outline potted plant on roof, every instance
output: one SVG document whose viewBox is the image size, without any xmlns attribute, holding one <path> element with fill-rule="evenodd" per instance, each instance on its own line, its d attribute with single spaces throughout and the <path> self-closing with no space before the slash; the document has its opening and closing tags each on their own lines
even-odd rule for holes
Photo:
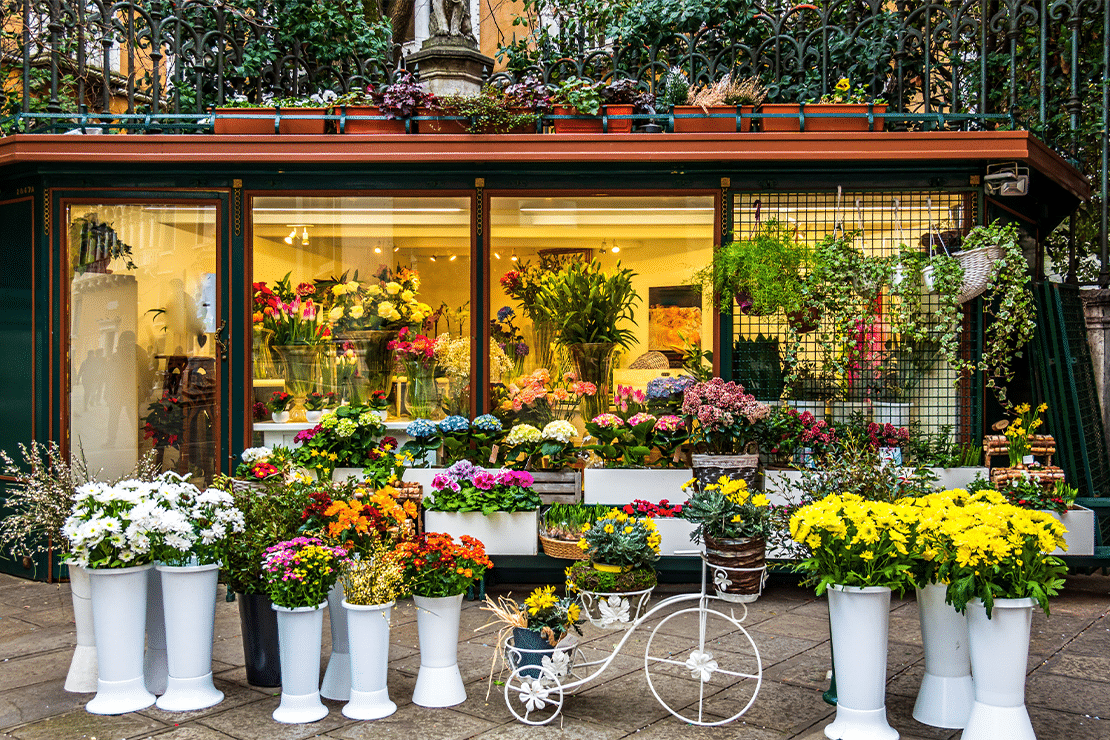
<svg viewBox="0 0 1110 740">
<path fill-rule="evenodd" d="M 873 96 L 867 88 L 859 86 L 853 89 L 850 81 L 847 77 L 839 79 L 833 90 L 823 95 L 817 103 L 809 102 L 804 106 L 805 128 L 807 132 L 855 131 L 883 131 L 887 106 L 885 98 Z"/>
<path fill-rule="evenodd" d="M 556 134 L 571 133 L 579 134 L 586 133 L 603 133 L 603 125 L 599 114 L 602 103 L 599 86 L 594 83 L 575 77 L 569 77 L 558 84 L 552 92 L 553 112 L 556 117 L 552 123 Z"/>
<path fill-rule="evenodd" d="M 635 342 L 635 334 L 629 329 L 619 325 L 626 321 L 635 325 L 633 309 L 641 300 L 633 285 L 634 272 L 618 263 L 611 273 L 603 272 L 600 262 L 573 261 L 544 282 L 535 300 L 537 309 L 556 326 L 557 340 L 568 348 L 575 363 L 577 380 L 593 384 L 598 393 L 585 397 L 582 405 L 583 417 L 591 419 L 608 410 L 613 353 L 617 347 L 628 348 Z"/>
<path fill-rule="evenodd" d="M 534 555 L 537 551 L 537 539 L 527 535 L 538 530 L 538 512 L 541 502 L 533 487 L 533 478 L 529 472 L 511 470 L 489 471 L 462 459 L 435 476 L 424 500 L 426 529 L 458 536 L 464 533 L 481 539 L 489 554 Z"/>
<path fill-rule="evenodd" d="M 448 534 L 430 532 L 412 541 L 401 542 L 397 546 L 399 557 L 405 565 L 404 576 L 411 588 L 416 606 L 421 663 L 413 695 L 413 703 L 426 707 L 444 707 L 459 704 L 466 700 L 466 693 L 457 662 L 457 649 L 462 598 L 464 593 L 494 565 L 486 555 L 482 542 L 468 535 L 461 536 L 459 544 Z"/>
<path fill-rule="evenodd" d="M 809 550 L 807 556 L 797 566 L 815 586 L 818 595 L 828 593 L 832 648 L 837 694 L 836 719 L 826 730 L 828 737 L 862 737 L 896 740 L 898 734 L 886 721 L 885 692 L 890 598 L 892 589 L 903 590 L 912 583 L 913 556 L 908 548 L 917 519 L 916 507 L 910 502 L 892 503 L 868 500 L 856 494 L 831 494 L 797 510 L 790 518 L 790 536 Z"/>
<path fill-rule="evenodd" d="M 342 132 L 352 134 L 406 133 L 407 120 L 418 114 L 418 109 L 428 102 L 430 95 L 408 70 L 397 70 L 393 82 L 376 87 L 372 85 L 361 91 L 352 92 L 336 100 L 334 104 L 342 106 L 341 113 L 344 117 Z"/>
<path fill-rule="evenodd" d="M 638 519 L 616 509 L 612 509 L 597 518 L 582 534 L 579 545 L 590 559 L 573 565 L 566 570 L 568 590 L 577 592 L 585 614 L 592 624 L 603 629 L 625 629 L 636 621 L 646 605 L 657 582 L 656 574 L 651 564 L 660 557 L 660 537 L 652 519 Z"/>
<path fill-rule="evenodd" d="M 211 109 L 213 116 L 213 133 L 220 135 L 232 134 L 241 135 L 260 135 L 275 134 L 277 130 L 276 110 L 269 97 L 265 97 L 259 102 L 250 101 L 247 96 L 237 94 Z"/>
<path fill-rule="evenodd" d="M 751 114 L 765 99 L 767 91 L 756 77 L 735 78 L 728 72 L 720 80 L 690 91 L 684 105 L 674 105 L 674 133 L 723 133 L 748 132 L 751 128 Z"/>
<path fill-rule="evenodd" d="M 357 720 L 373 720 L 392 715 L 398 707 L 388 696 L 387 677 L 391 608 L 409 589 L 404 579 L 404 566 L 396 550 L 378 543 L 361 559 L 348 561 L 339 577 L 343 595 L 342 608 L 346 615 L 347 642 L 350 647 L 350 700 L 341 710 L 344 716 Z"/>
<path fill-rule="evenodd" d="M 420 121 L 422 133 L 464 133 L 481 134 L 534 133 L 539 116 L 534 112 L 522 111 L 516 98 L 510 97 L 499 88 L 487 85 L 477 94 L 453 94 L 431 100 L 428 107 L 430 113 L 463 120 L 424 120 Z"/>
<path fill-rule="evenodd" d="M 758 445 L 762 423 L 770 416 L 771 408 L 745 392 L 743 387 L 733 382 L 714 378 L 706 382 L 695 384 L 686 390 L 682 410 L 690 425 L 692 442 L 695 453 L 691 458 L 694 475 L 702 486 L 714 483 L 723 475 L 732 478 L 743 478 L 753 490 L 759 488 Z"/>
<path fill-rule="evenodd" d="M 328 709 L 320 700 L 320 649 L 322 642 L 323 609 L 327 606 L 327 598 L 349 556 L 344 548 L 332 547 L 315 537 L 299 537 L 268 547 L 262 563 L 264 582 L 277 616 L 279 646 L 281 653 L 281 702 L 272 715 L 275 721 L 288 724 L 300 724 L 318 721 L 328 715 Z"/>
<path fill-rule="evenodd" d="M 323 135 L 331 126 L 327 116 L 328 110 L 339 96 L 329 89 L 306 96 L 285 97 L 273 100 L 278 121 L 278 133 L 283 134 L 314 135 Z"/>
<path fill-rule="evenodd" d="M 654 113 L 655 97 L 649 92 L 639 90 L 635 80 L 625 78 L 614 80 L 601 87 L 599 92 L 603 105 L 605 132 L 610 133 L 630 133 L 634 125 L 633 114 Z M 611 116 L 622 116 L 615 119 Z"/>
<path fill-rule="evenodd" d="M 743 479 L 733 480 L 723 476 L 717 481 L 704 486 L 692 480 L 688 487 L 689 497 L 678 515 L 695 525 L 690 537 L 695 542 L 704 543 L 706 561 L 711 567 L 714 586 L 719 597 L 728 601 L 743 603 L 754 602 L 760 595 L 766 576 L 766 541 L 772 527 L 770 502 L 766 495 L 752 490 Z"/>
<path fill-rule="evenodd" d="M 478 629 L 497 624 L 504 625 L 498 635 L 498 652 L 511 672 L 515 672 L 522 668 L 518 675 L 532 679 L 541 678 L 540 666 L 549 670 L 559 679 L 569 674 L 577 642 L 571 632 L 581 635 L 581 609 L 573 596 L 557 597 L 554 586 L 537 587 L 521 604 L 503 595 L 495 601 L 487 597 L 481 610 L 492 613 L 494 621 Z"/>
</svg>

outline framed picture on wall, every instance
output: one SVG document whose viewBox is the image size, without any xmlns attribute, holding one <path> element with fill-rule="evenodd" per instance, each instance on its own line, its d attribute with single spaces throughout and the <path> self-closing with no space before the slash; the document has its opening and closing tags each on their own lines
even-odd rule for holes
<svg viewBox="0 0 1110 740">
<path fill-rule="evenodd" d="M 681 358 L 688 344 L 701 350 L 702 298 L 700 286 L 649 286 L 649 326 L 648 349 L 661 352 L 668 357 L 671 367 L 681 367 Z"/>
</svg>

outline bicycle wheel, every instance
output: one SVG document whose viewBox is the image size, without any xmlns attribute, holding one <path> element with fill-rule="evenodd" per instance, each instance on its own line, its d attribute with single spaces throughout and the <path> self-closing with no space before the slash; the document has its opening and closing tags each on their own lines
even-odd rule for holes
<svg viewBox="0 0 1110 740">
<path fill-rule="evenodd" d="M 506 705 L 515 718 L 526 724 L 536 726 L 549 723 L 560 713 L 564 700 L 564 693 L 559 679 L 551 669 L 545 666 L 518 666 L 506 680 L 504 693 Z"/>
<path fill-rule="evenodd" d="M 736 720 L 752 706 L 761 686 L 762 666 L 757 647 L 749 634 L 734 617 L 709 608 L 692 607 L 677 611 L 662 619 L 652 632 L 645 649 L 645 673 L 652 692 L 661 705 L 673 715 L 691 724 L 703 726 L 717 726 Z M 682 619 L 691 614 L 697 627 L 695 646 L 677 654 L 666 653 L 661 649 L 653 651 L 657 634 L 661 631 L 669 636 L 684 633 L 674 624 L 670 633 L 664 628 L 673 620 Z M 665 700 L 660 692 L 672 694 Z"/>
</svg>

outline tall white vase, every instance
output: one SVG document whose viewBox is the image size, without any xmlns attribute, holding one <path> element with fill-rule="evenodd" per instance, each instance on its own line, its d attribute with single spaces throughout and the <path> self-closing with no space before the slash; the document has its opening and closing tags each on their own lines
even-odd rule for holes
<svg viewBox="0 0 1110 740">
<path fill-rule="evenodd" d="M 991 618 L 987 619 L 985 607 L 979 599 L 972 600 L 967 607 L 972 672 L 975 680 L 975 699 L 961 740 L 1037 740 L 1025 704 L 1025 689 L 1032 611 L 1035 602 L 1028 598 L 1018 599 L 998 599 L 994 601 Z"/>
<path fill-rule="evenodd" d="M 413 696 L 413 703 L 426 707 L 447 707 L 462 703 L 467 697 L 457 661 L 457 647 L 463 594 L 446 597 L 413 597 L 417 610 L 417 620 L 421 661 Z"/>
<path fill-rule="evenodd" d="M 888 724 L 885 704 L 889 609 L 891 590 L 886 587 L 857 587 L 834 585 L 828 588 L 830 622 L 837 691 L 837 706 L 835 720 L 823 731 L 830 740 L 897 740 L 900 734 Z"/>
<path fill-rule="evenodd" d="M 372 720 L 390 716 L 398 709 L 388 696 L 387 679 L 391 609 L 394 602 L 378 605 L 353 605 L 344 600 L 341 607 L 346 611 L 346 626 L 354 639 L 350 640 L 350 700 L 341 710 L 344 716 L 357 720 Z"/>
<path fill-rule="evenodd" d="M 344 596 L 342 584 L 336 583 L 328 592 L 328 605 L 331 633 L 331 652 L 320 690 L 321 696 L 328 699 L 339 701 L 346 701 L 350 700 L 351 682 L 351 663 L 348 632 L 347 611 L 343 608 Z"/>
<path fill-rule="evenodd" d="M 321 702 L 319 693 L 320 667 L 324 602 L 314 607 L 287 608 L 276 605 L 271 606 L 277 615 L 279 647 L 282 683 L 282 691 L 279 707 L 274 710 L 272 716 L 275 721 L 291 724 L 315 722 L 327 716 L 329 711 Z"/>
<path fill-rule="evenodd" d="M 93 620 L 99 672 L 96 696 L 86 705 L 86 711 L 96 714 L 115 715 L 141 710 L 154 704 L 156 697 L 146 689 L 143 674 L 144 637 L 146 628 L 148 572 L 153 570 L 153 564 L 115 569 L 87 569 L 90 579 Z"/>
<path fill-rule="evenodd" d="M 91 693 L 97 691 L 97 662 L 89 575 L 82 566 L 72 563 L 68 565 L 77 642 L 64 685 L 66 691 L 76 693 Z"/>
<path fill-rule="evenodd" d="M 913 718 L 924 724 L 940 728 L 957 729 L 965 726 L 974 700 L 974 685 L 972 681 L 967 617 L 945 602 L 946 586 L 942 584 L 929 584 L 923 589 L 917 589 L 917 596 L 921 633 L 925 656 L 925 670 L 913 713 Z"/>
<path fill-rule="evenodd" d="M 146 648 L 144 656 L 144 673 L 147 690 L 157 695 L 161 695 L 166 691 L 168 672 L 164 611 L 160 581 L 160 575 L 157 570 L 152 568 L 148 575 L 146 634 Z"/>
<path fill-rule="evenodd" d="M 159 565 L 155 569 L 160 573 L 165 619 L 168 672 L 166 691 L 156 702 L 158 708 L 169 711 L 188 711 L 202 709 L 216 704 L 223 700 L 224 694 L 214 687 L 211 667 L 215 609 L 219 564 L 179 567 Z"/>
</svg>

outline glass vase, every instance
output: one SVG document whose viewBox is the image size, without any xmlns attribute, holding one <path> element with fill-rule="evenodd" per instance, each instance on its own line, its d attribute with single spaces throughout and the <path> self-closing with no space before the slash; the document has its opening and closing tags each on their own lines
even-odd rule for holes
<svg viewBox="0 0 1110 740">
<path fill-rule="evenodd" d="M 533 332 L 534 336 L 532 348 L 535 360 L 535 369 L 544 368 L 549 369 L 554 377 L 556 329 L 555 324 L 537 317 L 533 322 Z"/>
<path fill-rule="evenodd" d="M 279 373 L 274 364 L 271 352 L 271 344 L 272 332 L 255 325 L 252 335 L 252 358 L 253 378 L 258 379 L 269 379 L 278 377 Z"/>
<path fill-rule="evenodd" d="M 294 399 L 294 405 L 291 411 L 291 419 L 295 421 L 304 421 L 304 403 L 306 395 L 316 388 L 320 378 L 320 366 L 321 346 L 304 344 L 302 345 L 278 345 L 274 347 L 282 362 L 285 372 L 285 389 Z"/>
<path fill-rule="evenodd" d="M 406 405 L 411 417 L 416 418 L 432 419 L 438 408 L 439 395 L 434 376 L 434 367 L 424 367 L 420 362 L 405 363 L 407 380 Z"/>
<path fill-rule="evenodd" d="M 388 394 L 393 384 L 394 369 L 393 352 L 388 349 L 389 342 L 397 339 L 400 330 L 364 330 L 345 332 L 338 340 L 349 343 L 359 360 L 359 374 L 354 381 L 361 386 L 355 394 L 366 400 L 373 391 L 383 391 Z"/>
<path fill-rule="evenodd" d="M 611 370 L 616 345 L 612 343 L 578 343 L 569 346 L 579 380 L 594 384 L 597 389 L 596 395 L 584 397 L 581 406 L 584 419 L 588 421 L 609 409 Z"/>
</svg>

